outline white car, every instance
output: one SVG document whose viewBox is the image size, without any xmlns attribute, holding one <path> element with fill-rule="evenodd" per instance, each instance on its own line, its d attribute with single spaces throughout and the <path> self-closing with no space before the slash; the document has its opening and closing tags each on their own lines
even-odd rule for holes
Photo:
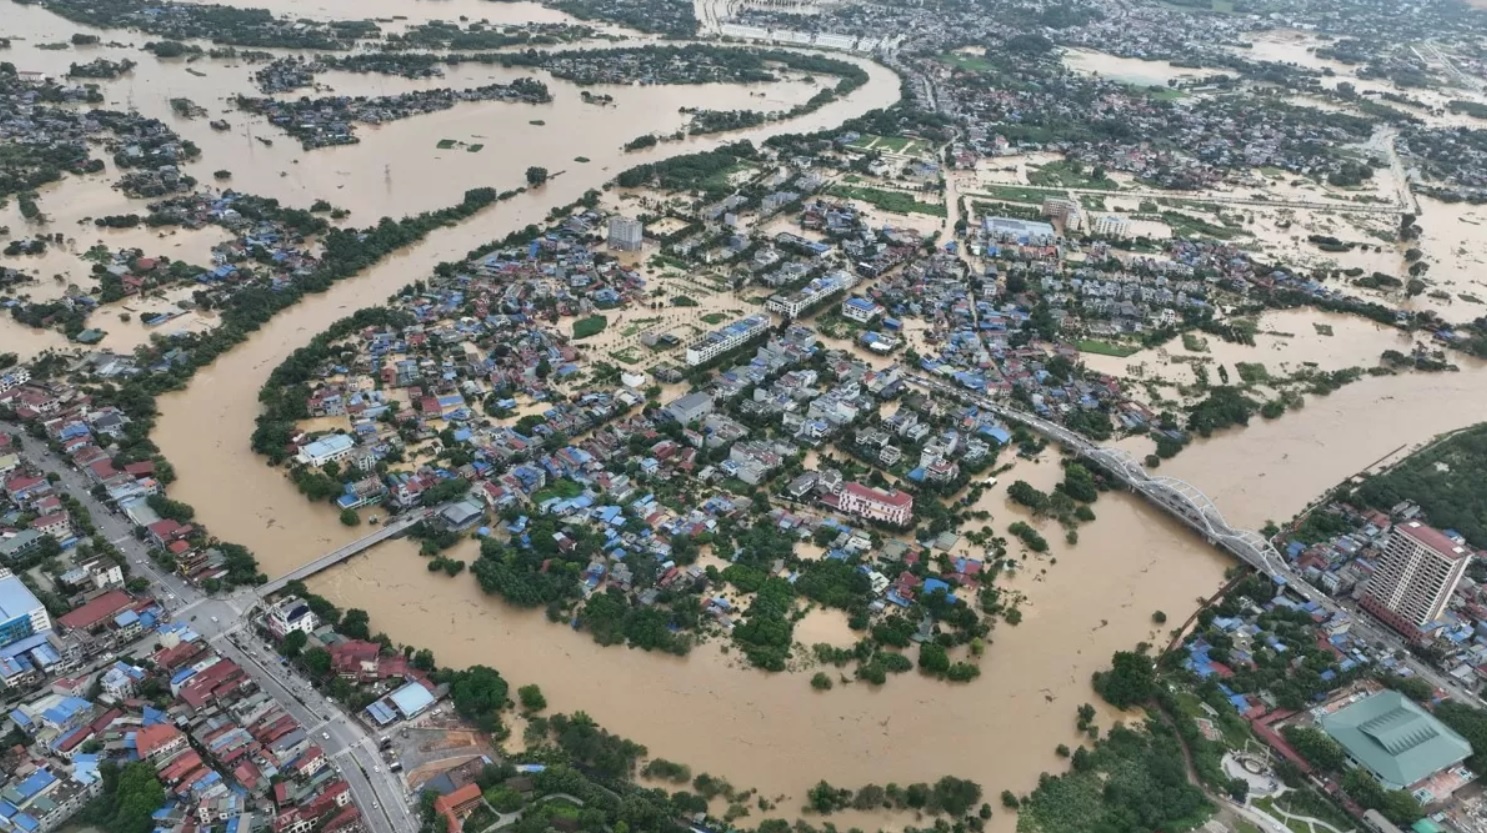
<svg viewBox="0 0 1487 833">
<path fill-rule="evenodd" d="M 381 766 L 374 766 L 374 773 L 379 773 L 380 775 L 381 770 Z"/>
<path fill-rule="evenodd" d="M 322 732 L 322 738 L 325 740 L 329 740 L 330 736 L 328 732 Z"/>
</svg>

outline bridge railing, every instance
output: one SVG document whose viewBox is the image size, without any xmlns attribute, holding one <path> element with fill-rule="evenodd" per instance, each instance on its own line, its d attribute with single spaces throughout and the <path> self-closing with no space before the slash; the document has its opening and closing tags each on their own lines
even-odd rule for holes
<svg viewBox="0 0 1487 833">
<path fill-rule="evenodd" d="M 913 383 L 942 391 L 1010 420 L 1021 422 L 1046 437 L 1060 443 L 1076 454 L 1094 460 L 1129 487 L 1243 561 L 1271 576 L 1288 576 L 1288 571 L 1278 551 L 1266 540 L 1253 531 L 1237 529 L 1227 522 L 1212 500 L 1195 487 L 1176 478 L 1155 478 L 1122 449 L 1102 447 L 1063 426 L 962 389 L 941 380 L 911 375 L 908 379 Z M 1311 594 L 1298 587 L 1304 596 L 1311 598 Z"/>
</svg>

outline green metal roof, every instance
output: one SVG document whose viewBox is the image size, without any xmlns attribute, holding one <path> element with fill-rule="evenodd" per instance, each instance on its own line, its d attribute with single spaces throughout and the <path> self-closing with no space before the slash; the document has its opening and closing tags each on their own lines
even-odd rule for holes
<svg viewBox="0 0 1487 833">
<path fill-rule="evenodd" d="M 1442 828 L 1438 825 L 1428 818 L 1422 818 L 1412 826 L 1412 830 L 1416 833 L 1442 833 Z"/>
<path fill-rule="evenodd" d="M 1354 760 L 1372 772 L 1386 786 L 1393 789 L 1407 788 L 1437 772 L 1459 763 L 1473 753 L 1469 742 L 1412 701 L 1395 691 L 1385 691 L 1373 695 L 1322 718 L 1320 727 L 1342 746 Z"/>
</svg>

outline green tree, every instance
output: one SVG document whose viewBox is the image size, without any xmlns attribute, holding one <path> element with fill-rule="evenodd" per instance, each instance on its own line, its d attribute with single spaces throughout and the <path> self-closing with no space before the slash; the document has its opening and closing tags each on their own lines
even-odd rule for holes
<svg viewBox="0 0 1487 833">
<path fill-rule="evenodd" d="M 937 675 L 941 675 L 949 671 L 951 663 L 944 647 L 934 642 L 925 642 L 920 646 L 918 660 L 919 667 L 929 673 Z"/>
<path fill-rule="evenodd" d="M 308 636 L 304 631 L 295 630 L 286 635 L 279 649 L 283 655 L 292 659 L 298 656 L 304 649 L 308 640 Z"/>
<path fill-rule="evenodd" d="M 304 650 L 300 656 L 300 662 L 311 676 L 317 678 L 324 678 L 330 674 L 332 667 L 332 657 L 326 649 L 316 646 Z"/>
<path fill-rule="evenodd" d="M 525 178 L 528 185 L 534 187 L 543 185 L 549 179 L 549 172 L 545 167 L 531 166 L 526 169 Z"/>
<path fill-rule="evenodd" d="M 352 527 L 359 525 L 361 520 L 355 510 L 347 508 L 341 511 L 339 517 L 340 522 L 345 526 Z"/>
<path fill-rule="evenodd" d="M 1123 709 L 1132 707 L 1148 700 L 1156 689 L 1155 669 L 1151 658 L 1143 652 L 1120 651 L 1114 654 L 1110 671 L 1096 672 L 1093 682 L 1095 690 L 1109 703 Z"/>
<path fill-rule="evenodd" d="M 539 686 L 535 684 L 531 684 L 518 688 L 518 697 L 523 709 L 532 712 L 540 711 L 546 708 L 547 702 Z"/>
<path fill-rule="evenodd" d="M 1284 726 L 1281 732 L 1287 743 L 1300 755 L 1315 767 L 1321 770 L 1331 772 L 1341 772 L 1345 762 L 1345 754 L 1341 746 L 1320 730 L 1311 727 L 1297 726 Z"/>
<path fill-rule="evenodd" d="M 338 629 L 343 635 L 354 639 L 367 640 L 371 639 L 369 624 L 369 614 L 364 610 L 352 608 L 346 611 L 341 619 Z"/>
</svg>

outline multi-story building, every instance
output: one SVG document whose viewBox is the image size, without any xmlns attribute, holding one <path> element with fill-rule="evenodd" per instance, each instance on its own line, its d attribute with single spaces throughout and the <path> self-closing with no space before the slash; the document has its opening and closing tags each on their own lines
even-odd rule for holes
<svg viewBox="0 0 1487 833">
<path fill-rule="evenodd" d="M 608 226 L 608 244 L 610 248 L 623 251 L 637 251 L 641 249 L 644 235 L 644 225 L 640 220 L 619 216 L 610 218 Z"/>
<path fill-rule="evenodd" d="M 52 631 L 52 623 L 46 609 L 24 583 L 8 569 L 0 568 L 0 646 L 8 646 L 32 636 Z"/>
<path fill-rule="evenodd" d="M 766 302 L 766 310 L 792 319 L 797 318 L 837 294 L 851 289 L 856 282 L 856 277 L 847 271 L 838 270 L 813 280 L 798 291 L 773 295 Z"/>
<path fill-rule="evenodd" d="M 1099 215 L 1094 221 L 1091 230 L 1095 235 L 1109 237 L 1118 237 L 1122 238 L 1128 236 L 1130 228 L 1130 221 L 1124 217 L 1112 214 Z"/>
<path fill-rule="evenodd" d="M 1439 620 L 1470 561 L 1471 551 L 1440 531 L 1415 520 L 1394 526 L 1374 574 L 1365 587 L 1360 605 L 1393 628 L 1412 638 L 1418 638 L 1425 627 Z"/>
<path fill-rule="evenodd" d="M 840 308 L 842 316 L 853 321 L 864 324 L 869 323 L 881 313 L 882 309 L 878 304 L 866 298 L 853 296 L 845 300 Z"/>
<path fill-rule="evenodd" d="M 356 446 L 354 438 L 344 434 L 332 434 L 308 443 L 301 447 L 298 456 L 299 462 L 312 466 L 322 466 L 327 463 L 348 458 L 355 450 Z"/>
<path fill-rule="evenodd" d="M 1071 199 L 1056 197 L 1044 198 L 1042 205 L 1042 215 L 1061 221 L 1066 232 L 1078 230 L 1082 224 L 1082 216 L 1079 203 Z"/>
<path fill-rule="evenodd" d="M 279 639 L 283 640 L 290 632 L 300 631 L 310 635 L 318 625 L 318 618 L 305 601 L 295 596 L 291 596 L 281 600 L 269 607 L 265 617 L 266 627 Z"/>
<path fill-rule="evenodd" d="M 739 319 L 712 331 L 703 334 L 686 347 L 685 361 L 688 366 L 698 366 L 745 344 L 751 339 L 767 332 L 770 326 L 770 317 L 760 313 Z"/>
<path fill-rule="evenodd" d="M 0 394 L 27 383 L 31 377 L 30 369 L 23 367 L 16 367 L 0 375 Z"/>
<path fill-rule="evenodd" d="M 872 520 L 898 525 L 907 525 L 912 518 L 913 496 L 907 493 L 895 490 L 881 490 L 853 482 L 843 483 L 839 492 L 825 496 L 823 501 L 843 512 Z"/>
</svg>

